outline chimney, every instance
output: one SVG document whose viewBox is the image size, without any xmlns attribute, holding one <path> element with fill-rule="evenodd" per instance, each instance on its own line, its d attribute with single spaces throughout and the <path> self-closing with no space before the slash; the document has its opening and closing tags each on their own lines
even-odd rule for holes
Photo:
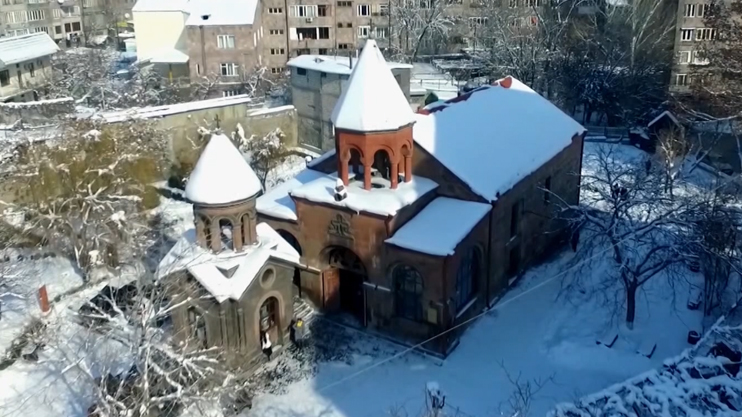
<svg viewBox="0 0 742 417">
<path fill-rule="evenodd" d="M 335 201 L 339 202 L 347 198 L 347 190 L 344 184 L 342 179 L 338 178 L 337 180 L 336 178 L 336 183 L 334 197 Z"/>
<path fill-rule="evenodd" d="M 348 56 L 349 60 L 349 67 L 352 72 L 353 67 L 352 56 L 352 52 L 349 52 Z"/>
<path fill-rule="evenodd" d="M 39 296 L 39 302 L 41 310 L 43 314 L 47 314 L 50 310 L 50 306 L 47 292 L 46 285 L 44 285 L 39 288 L 38 292 Z"/>
</svg>

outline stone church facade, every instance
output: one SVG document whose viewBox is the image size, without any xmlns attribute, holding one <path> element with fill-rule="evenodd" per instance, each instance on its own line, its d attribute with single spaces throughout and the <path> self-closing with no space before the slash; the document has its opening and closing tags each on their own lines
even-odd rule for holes
<svg viewBox="0 0 742 417">
<path fill-rule="evenodd" d="M 578 204 L 584 129 L 543 98 L 510 77 L 447 102 L 430 104 L 422 114 L 413 114 L 394 82 L 372 40 L 368 42 L 333 115 L 336 149 L 318 159 L 296 177 L 257 199 L 258 219 L 274 228 L 302 257 L 293 282 L 297 293 L 328 314 L 341 313 L 355 318 L 358 325 L 415 345 L 432 338 L 423 348 L 445 355 L 455 346 L 464 323 L 490 305 L 521 272 L 557 249 L 565 239 L 565 225 L 554 217 L 564 204 Z M 522 103 L 525 112 L 543 108 L 544 118 L 530 123 L 554 123 L 545 130 L 523 124 L 523 139 L 511 125 L 517 118 L 497 113 L 497 105 L 511 109 L 506 101 L 512 97 L 513 103 Z M 498 144 L 474 136 L 455 137 L 458 127 L 483 135 L 503 129 L 513 136 L 497 137 L 498 141 L 522 141 L 523 147 Z M 515 164 L 510 171 L 498 166 L 497 160 L 542 160 L 532 171 Z M 467 157 L 474 162 L 492 152 L 492 171 L 485 165 L 467 172 Z M 493 114 L 470 120 L 456 120 L 457 115 L 481 112 L 492 104 Z M 499 174 L 513 179 L 493 193 Z M 503 149 L 488 150 L 489 145 Z M 534 152 L 533 158 L 522 153 Z"/>
</svg>

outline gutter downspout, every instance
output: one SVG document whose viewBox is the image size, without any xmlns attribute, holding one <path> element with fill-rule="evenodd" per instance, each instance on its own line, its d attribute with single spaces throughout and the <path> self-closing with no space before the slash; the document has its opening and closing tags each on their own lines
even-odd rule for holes
<svg viewBox="0 0 742 417">
<path fill-rule="evenodd" d="M 490 285 L 492 277 L 492 261 L 493 257 L 492 250 L 492 236 L 494 236 L 494 223 L 492 220 L 497 202 L 491 202 L 492 211 L 489 214 L 489 230 L 487 244 L 487 254 L 488 258 L 487 267 L 487 276 L 485 285 L 486 297 L 486 307 L 488 310 L 491 309 L 491 285 Z"/>
<path fill-rule="evenodd" d="M 201 52 L 201 62 L 204 73 L 205 75 L 206 73 L 206 59 L 205 42 L 205 38 L 203 25 L 200 25 L 199 28 L 200 32 Z"/>
</svg>

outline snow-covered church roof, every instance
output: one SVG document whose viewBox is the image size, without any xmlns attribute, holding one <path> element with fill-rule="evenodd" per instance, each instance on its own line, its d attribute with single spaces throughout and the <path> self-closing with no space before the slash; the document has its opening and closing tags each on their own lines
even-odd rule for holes
<svg viewBox="0 0 742 417">
<path fill-rule="evenodd" d="M 187 271 L 220 303 L 228 299 L 239 300 L 268 260 L 272 258 L 296 266 L 300 266 L 300 256 L 297 251 L 270 226 L 266 223 L 259 223 L 256 227 L 258 243 L 248 247 L 238 253 L 226 248 L 217 254 L 198 245 L 195 230 L 191 228 L 183 234 L 181 238 L 159 264 L 157 274 L 157 279 L 163 279 L 170 275 L 179 271 Z M 233 274 L 225 274 L 225 271 L 233 271 Z"/>
<path fill-rule="evenodd" d="M 395 130 L 407 125 L 411 124 L 415 121 L 414 114 L 407 100 L 374 40 L 368 39 L 351 74 L 345 90 L 343 91 L 332 112 L 331 119 L 336 128 L 365 132 Z"/>
<path fill-rule="evenodd" d="M 261 183 L 245 159 L 241 152 L 237 149 L 229 138 L 223 134 L 214 134 L 204 149 L 186 185 L 186 198 L 192 202 L 197 203 L 213 205 L 227 204 L 247 199 L 256 195 L 262 190 Z"/>
</svg>

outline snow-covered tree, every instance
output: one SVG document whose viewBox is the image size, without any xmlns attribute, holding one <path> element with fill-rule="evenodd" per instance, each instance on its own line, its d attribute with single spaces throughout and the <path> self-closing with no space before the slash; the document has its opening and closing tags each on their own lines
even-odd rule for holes
<svg viewBox="0 0 742 417">
<path fill-rule="evenodd" d="M 620 299 L 625 308 L 625 320 L 628 326 L 633 326 L 636 313 L 637 292 L 649 281 L 664 275 L 672 283 L 678 280 L 679 273 L 693 254 L 693 248 L 698 240 L 692 232 L 693 222 L 701 203 L 691 199 L 678 196 L 674 198 L 662 193 L 663 178 L 639 163 L 628 162 L 615 153 L 615 147 L 601 147 L 593 159 L 587 162 L 592 168 L 582 171 L 582 182 L 581 205 L 567 207 L 575 229 L 580 227 L 580 247 L 575 261 L 582 262 L 582 267 L 592 270 L 590 274 L 577 274 L 569 286 L 584 286 L 579 280 L 596 276 L 594 270 L 608 263 L 601 275 L 602 279 L 596 294 L 610 294 L 620 291 L 623 295 Z M 606 262 L 608 256 L 613 259 Z"/>
<path fill-rule="evenodd" d="M 21 150 L 8 179 L 27 185 L 25 196 L 10 207 L 24 213 L 25 219 L 18 239 L 32 236 L 68 255 L 85 271 L 98 260 L 113 265 L 128 257 L 126 252 L 146 230 L 147 210 L 159 205 L 159 195 L 150 184 L 163 178 L 162 167 L 167 159 L 165 134 L 146 121 L 115 124 L 98 124 L 90 122 L 74 122 L 62 127 L 60 137 L 49 143 L 30 143 Z"/>
<path fill-rule="evenodd" d="M 285 146 L 285 136 L 282 131 L 278 128 L 261 137 L 254 135 L 246 139 L 244 131 L 239 124 L 236 131 L 233 135 L 233 139 L 237 142 L 239 149 L 249 157 L 250 164 L 265 190 L 267 180 L 270 174 L 277 168 L 284 163 L 290 154 L 289 150 Z"/>
<path fill-rule="evenodd" d="M 630 2 L 602 3 L 595 8 L 595 13 L 582 16 L 571 26 L 569 36 L 570 41 L 561 61 L 560 91 L 566 107 L 583 106 L 586 116 L 595 113 L 606 118 L 610 125 L 630 125 L 640 121 L 653 111 L 666 99 L 667 83 L 671 64 L 673 60 L 672 49 L 674 39 L 676 14 L 672 3 L 650 0 L 638 0 Z"/>
<path fill-rule="evenodd" d="M 686 157 L 691 151 L 691 144 L 685 137 L 684 132 L 679 129 L 666 129 L 659 132 L 656 143 L 657 157 L 663 170 L 664 184 L 663 190 L 672 198 L 674 189 L 674 182 L 683 169 L 683 163 Z"/>
<path fill-rule="evenodd" d="M 119 53 L 111 49 L 77 48 L 54 56 L 52 63 L 53 69 L 53 81 L 49 87 L 48 96 L 52 98 L 65 97 L 73 97 L 79 102 L 98 109 L 119 109 L 140 106 L 148 106 L 174 103 L 178 101 L 178 88 L 148 66 L 130 65 L 126 76 L 116 75 L 117 61 L 120 57 Z"/>
<path fill-rule="evenodd" d="M 425 52 L 432 52 L 426 49 L 426 45 L 436 47 L 445 46 L 448 40 L 448 35 L 454 24 L 454 20 L 449 12 L 451 3 L 446 0 L 392 0 L 389 4 L 389 16 L 379 17 L 385 24 L 389 21 L 390 31 L 390 41 L 389 46 L 395 59 L 399 59 L 409 62 L 414 62 L 417 56 Z"/>
</svg>

